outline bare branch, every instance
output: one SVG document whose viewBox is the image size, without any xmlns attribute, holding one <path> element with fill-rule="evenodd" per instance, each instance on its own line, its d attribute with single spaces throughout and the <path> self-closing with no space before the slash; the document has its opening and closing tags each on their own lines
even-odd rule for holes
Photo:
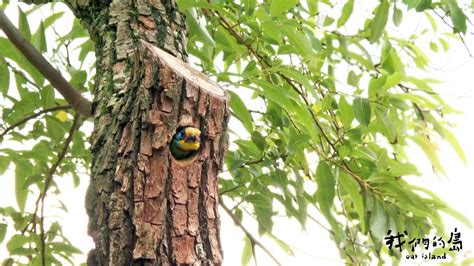
<svg viewBox="0 0 474 266">
<path fill-rule="evenodd" d="M 59 105 L 61 106 L 56 106 L 49 108 L 44 109 L 38 112 L 23 118 L 5 129 L 0 135 L 0 142 L 7 133 L 17 127 L 25 123 L 30 120 L 49 112 L 68 109 L 72 108 L 72 106 L 70 105 Z"/>
<path fill-rule="evenodd" d="M 29 41 L 25 39 L 21 32 L 14 26 L 5 14 L 1 8 L 0 10 L 0 27 L 15 46 L 35 67 L 57 90 L 76 111 L 82 115 L 87 116 L 91 116 L 91 102 L 85 98 L 67 81 L 61 75 L 41 54 Z"/>
</svg>

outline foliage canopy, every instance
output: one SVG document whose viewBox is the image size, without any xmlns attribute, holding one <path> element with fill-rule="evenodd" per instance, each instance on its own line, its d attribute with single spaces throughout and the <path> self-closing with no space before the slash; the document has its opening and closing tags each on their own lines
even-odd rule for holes
<svg viewBox="0 0 474 266">
<path fill-rule="evenodd" d="M 295 219 L 304 227 L 309 219 L 315 220 L 315 213 L 320 213 L 342 257 L 349 263 L 360 263 L 375 259 L 382 259 L 381 254 L 389 254 L 395 260 L 401 256 L 381 245 L 387 230 L 407 231 L 414 236 L 426 235 L 433 229 L 442 235 L 444 230 L 440 212 L 448 213 L 469 226 L 469 221 L 430 191 L 405 182 L 404 176 L 421 175 L 405 151 L 409 144 L 416 144 L 426 155 L 436 172 L 445 173 L 437 154 L 437 138 L 449 142 L 462 160 L 466 160 L 460 145 L 450 130 L 446 116 L 458 112 L 447 105 L 432 87 L 439 81 L 425 75 L 431 61 L 417 41 L 424 35 L 437 33 L 428 46 L 435 53 L 449 50 L 448 38 L 462 39 L 467 30 L 467 14 L 472 14 L 472 5 L 462 6 L 452 0 L 432 0 L 373 1 L 369 4 L 361 1 L 229 0 L 178 0 L 179 6 L 185 14 L 189 30 L 188 52 L 192 61 L 230 90 L 232 115 L 242 124 L 242 130 L 230 131 L 232 143 L 226 158 L 226 168 L 220 181 L 222 204 L 235 203 L 232 207 L 222 206 L 236 220 L 254 218 L 258 223 L 258 233 L 272 237 L 287 253 L 292 254 L 291 248 L 272 234 L 273 217 L 281 213 Z M 39 243 L 45 241 L 48 261 L 71 260 L 72 254 L 79 252 L 62 234 L 60 224 L 51 218 L 46 219 L 47 229 L 43 229 L 42 192 L 61 193 L 52 176 L 70 176 L 76 187 L 81 180 L 77 170 L 88 169 L 91 158 L 87 144 L 88 127 L 79 128 L 83 121 L 70 110 L 66 103 L 6 38 L 0 36 L 0 68 L 1 120 L 0 174 L 14 168 L 17 207 L 0 206 L 0 240 L 6 243 L 12 261 L 39 263 Z M 32 29 L 30 15 L 38 12 L 40 5 L 25 9 L 19 8 L 18 28 L 42 53 L 46 53 L 76 88 L 88 96 L 93 85 L 94 70 L 92 66 L 94 47 L 86 32 L 75 19 L 68 34 L 56 34 L 53 42 L 46 38 L 67 18 L 64 11 L 47 14 L 36 29 Z M 417 17 L 430 21 L 431 28 L 405 36 L 397 31 L 402 22 Z M 248 235 L 242 263 L 248 263 L 257 244 L 252 236 Z M 361 24 L 360 13 L 364 8 L 372 12 Z M 40 9 L 56 11 L 54 3 Z M 449 31 L 443 31 L 439 25 L 449 25 Z M 12 238 L 4 239 L 7 229 Z M 4 2 L 2 8 L 15 4 Z M 32 210 L 26 202 L 35 203 Z M 66 211 L 67 202 L 60 204 Z"/>
</svg>

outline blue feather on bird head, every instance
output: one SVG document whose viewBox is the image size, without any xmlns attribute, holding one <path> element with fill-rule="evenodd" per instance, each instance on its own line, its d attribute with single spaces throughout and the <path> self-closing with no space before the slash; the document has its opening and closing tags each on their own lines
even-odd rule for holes
<svg viewBox="0 0 474 266">
<path fill-rule="evenodd" d="M 201 136 L 201 131 L 193 127 L 187 126 L 179 128 L 173 138 L 172 142 L 170 146 L 173 156 L 178 159 L 183 159 L 189 157 L 192 153 L 200 148 Z"/>
</svg>

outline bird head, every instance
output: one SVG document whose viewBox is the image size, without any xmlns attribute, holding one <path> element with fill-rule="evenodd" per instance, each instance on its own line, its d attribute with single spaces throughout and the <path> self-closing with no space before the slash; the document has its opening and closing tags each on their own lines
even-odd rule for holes
<svg viewBox="0 0 474 266">
<path fill-rule="evenodd" d="M 192 127 L 184 127 L 180 129 L 179 129 L 175 136 L 174 140 L 178 149 L 188 152 L 191 151 L 195 151 L 199 149 L 201 140 L 200 137 L 201 132 L 199 129 Z"/>
</svg>

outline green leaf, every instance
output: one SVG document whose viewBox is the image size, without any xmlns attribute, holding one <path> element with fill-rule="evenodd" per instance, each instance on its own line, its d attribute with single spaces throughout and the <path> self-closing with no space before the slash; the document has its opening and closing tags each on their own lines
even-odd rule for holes
<svg viewBox="0 0 474 266">
<path fill-rule="evenodd" d="M 47 45 L 46 41 L 45 30 L 42 20 L 37 31 L 33 36 L 32 38 L 32 42 L 35 47 L 41 52 L 43 53 L 47 51 Z"/>
<path fill-rule="evenodd" d="M 332 173 L 330 166 L 324 161 L 320 161 L 316 170 L 316 176 L 317 190 L 315 195 L 321 211 L 323 215 L 327 217 L 327 218 L 331 216 L 330 211 L 331 206 L 333 205 L 333 201 L 335 196 L 335 179 Z"/>
<path fill-rule="evenodd" d="M 0 223 L 0 243 L 2 243 L 5 237 L 7 229 L 7 224 L 4 223 Z"/>
<path fill-rule="evenodd" d="M 54 251 L 60 253 L 58 252 L 69 254 L 67 255 L 78 254 L 82 254 L 82 251 L 75 247 L 71 245 L 64 242 L 50 242 L 49 244 Z"/>
<path fill-rule="evenodd" d="M 382 0 L 378 7 L 377 6 L 375 16 L 370 26 L 370 35 L 369 40 L 372 44 L 373 43 L 379 40 L 383 33 L 388 19 L 389 8 L 390 6 L 389 2 L 386 0 Z"/>
<path fill-rule="evenodd" d="M 246 235 L 244 238 L 244 247 L 242 253 L 241 264 L 244 265 L 248 265 L 252 257 L 254 256 L 253 251 L 252 244 L 250 240 Z"/>
<path fill-rule="evenodd" d="M 377 123 L 381 126 L 383 134 L 385 135 L 390 143 L 394 143 L 396 139 L 397 133 L 395 128 L 392 123 L 392 122 L 387 116 L 385 111 L 380 110 L 380 108 L 375 108 L 375 114 L 377 119 Z"/>
<path fill-rule="evenodd" d="M 21 211 L 24 211 L 25 206 L 29 190 L 24 186 L 27 179 L 31 174 L 33 169 L 33 165 L 27 160 L 18 160 L 20 161 L 16 161 L 15 174 L 15 194 L 17 203 Z"/>
<path fill-rule="evenodd" d="M 403 13 L 401 9 L 400 9 L 395 6 L 394 5 L 393 18 L 392 16 L 393 23 L 397 26 L 399 26 L 401 23 L 403 17 Z"/>
<path fill-rule="evenodd" d="M 446 205 L 444 207 L 440 208 L 440 210 L 448 214 L 462 223 L 469 228 L 473 229 L 473 225 L 471 221 L 471 220 L 462 213 Z"/>
<path fill-rule="evenodd" d="M 296 152 L 300 151 L 306 147 L 307 147 L 308 143 L 309 139 L 310 140 L 309 136 L 305 135 L 295 134 L 290 137 L 288 144 L 288 150 L 293 153 Z"/>
<path fill-rule="evenodd" d="M 244 0 L 243 3 L 246 9 L 246 11 L 248 15 L 252 15 L 255 10 L 256 6 L 256 0 Z"/>
<path fill-rule="evenodd" d="M 270 11 L 271 16 L 275 16 L 279 15 L 288 10 L 294 7 L 298 2 L 297 0 L 273 0 L 272 2 L 271 0 Z"/>
<path fill-rule="evenodd" d="M 10 73 L 8 68 L 3 58 L 0 58 L 0 91 L 4 97 L 8 94 L 10 82 Z"/>
<path fill-rule="evenodd" d="M 388 229 L 388 222 L 387 215 L 383 206 L 380 202 L 376 201 L 374 203 L 374 207 L 371 213 L 370 218 L 370 230 L 372 234 L 373 237 L 379 241 L 381 241 L 383 238 Z"/>
<path fill-rule="evenodd" d="M 296 173 L 296 180 L 295 185 L 296 195 L 296 199 L 298 206 L 298 214 L 297 218 L 304 227 L 305 224 L 308 216 L 307 209 L 307 201 L 304 195 L 305 194 L 304 185 L 304 180 L 303 176 L 298 173 Z"/>
<path fill-rule="evenodd" d="M 323 26 L 326 27 L 330 26 L 334 21 L 334 19 L 332 17 L 328 16 L 326 16 L 323 23 Z"/>
<path fill-rule="evenodd" d="M 266 146 L 266 142 L 264 137 L 263 137 L 259 131 L 253 131 L 251 134 L 251 139 L 260 150 L 265 150 Z"/>
<path fill-rule="evenodd" d="M 94 51 L 94 44 L 91 40 L 87 40 L 77 48 L 81 50 L 80 51 L 78 57 L 78 58 L 80 61 L 84 61 L 86 57 L 89 53 L 93 53 Z"/>
<path fill-rule="evenodd" d="M 446 52 L 449 50 L 449 45 L 447 41 L 441 38 L 440 37 L 439 41 L 441 44 L 443 48 L 443 51 Z"/>
<path fill-rule="evenodd" d="M 82 88 L 87 80 L 87 73 L 85 70 L 69 69 L 69 72 L 71 75 L 70 83 L 76 88 L 78 89 Z"/>
<path fill-rule="evenodd" d="M 292 26 L 286 24 L 281 27 L 282 32 L 286 35 L 289 41 L 293 46 L 298 53 L 304 57 L 310 57 L 314 55 L 314 52 L 312 48 L 311 43 L 306 36 L 302 33 L 296 28 Z"/>
<path fill-rule="evenodd" d="M 29 236 L 25 236 L 20 234 L 19 234 L 12 236 L 12 238 L 7 242 L 6 246 L 9 252 L 13 254 L 14 250 L 22 248 L 25 244 L 29 243 L 33 243 L 34 241 L 33 237 Z"/>
<path fill-rule="evenodd" d="M 0 37 L 0 56 L 4 57 L 9 58 L 14 61 L 20 67 L 24 70 L 32 77 L 37 86 L 42 86 L 44 82 L 44 78 L 42 74 L 32 65 L 30 63 L 13 45 L 9 40 L 2 37 Z"/>
<path fill-rule="evenodd" d="M 370 99 L 371 98 L 377 98 L 376 96 L 380 94 L 383 94 L 384 91 L 382 90 L 387 79 L 387 75 L 380 75 L 382 76 L 372 78 L 369 83 L 368 90 Z"/>
<path fill-rule="evenodd" d="M 355 209 L 358 214 L 361 227 L 363 233 L 367 232 L 366 231 L 365 216 L 365 211 L 360 187 L 358 183 L 352 178 L 344 172 L 340 172 L 339 174 L 339 178 L 341 186 L 347 191 L 351 199 Z"/>
<path fill-rule="evenodd" d="M 353 11 L 354 0 L 348 0 L 344 5 L 342 9 L 341 15 L 337 21 L 337 26 L 338 28 L 345 24 L 350 17 Z"/>
<path fill-rule="evenodd" d="M 439 160 L 435 147 L 426 137 L 418 135 L 416 136 L 412 136 L 411 138 L 422 150 L 430 161 L 436 171 L 445 174 L 445 172 Z"/>
<path fill-rule="evenodd" d="M 19 29 L 25 38 L 30 41 L 31 39 L 31 35 L 30 28 L 28 22 L 28 20 L 26 14 L 22 11 L 20 7 L 18 7 L 19 16 L 18 20 L 19 19 L 18 25 Z"/>
<path fill-rule="evenodd" d="M 267 36 L 272 39 L 278 44 L 281 42 L 281 35 L 280 28 L 276 26 L 274 22 L 272 21 L 267 21 L 263 23 L 262 22 L 262 27 L 264 35 L 265 36 Z"/>
<path fill-rule="evenodd" d="M 206 27 L 200 25 L 199 20 L 198 20 L 195 8 L 191 8 L 183 11 L 184 16 L 185 14 L 187 25 L 188 27 L 190 32 L 196 36 L 197 36 L 198 40 L 207 45 L 214 47 L 215 45 L 214 39 L 212 37 L 209 33 Z"/>
<path fill-rule="evenodd" d="M 448 129 L 444 128 L 443 131 L 444 135 L 444 139 L 448 141 L 459 157 L 463 162 L 467 164 L 467 161 L 463 150 L 462 147 L 453 133 L 451 133 Z"/>
<path fill-rule="evenodd" d="M 266 232 L 266 236 L 270 237 L 273 241 L 275 241 L 279 246 L 286 254 L 290 256 L 294 256 L 294 253 L 290 246 L 280 239 L 270 232 Z"/>
<path fill-rule="evenodd" d="M 354 71 L 352 70 L 351 70 L 348 75 L 347 81 L 348 85 L 350 85 L 357 88 L 359 85 L 359 81 L 361 77 L 361 75 L 356 75 Z"/>
<path fill-rule="evenodd" d="M 390 51 L 385 55 L 383 55 L 382 62 L 382 68 L 387 71 L 391 74 L 395 75 L 399 75 L 401 77 L 405 75 L 405 67 L 397 53 L 394 49 L 390 49 Z"/>
<path fill-rule="evenodd" d="M 50 116 L 46 116 L 46 124 L 48 135 L 51 139 L 55 141 L 62 141 L 67 130 L 64 126 L 65 123 L 60 122 L 59 120 L 55 118 Z"/>
<path fill-rule="evenodd" d="M 410 163 L 402 163 L 396 162 L 390 165 L 390 169 L 389 171 L 391 175 L 397 177 L 411 175 L 417 175 L 417 176 L 421 175 L 416 166 Z"/>
<path fill-rule="evenodd" d="M 340 114 L 341 122 L 343 123 L 344 127 L 348 129 L 351 128 L 351 125 L 354 118 L 354 114 L 352 108 L 352 107 L 346 100 L 344 96 L 340 96 L 338 105 Z"/>
<path fill-rule="evenodd" d="M 262 152 L 256 145 L 253 141 L 240 139 L 238 141 L 237 139 L 234 143 L 238 145 L 241 150 L 249 156 L 259 159 L 263 156 Z"/>
<path fill-rule="evenodd" d="M 245 128 L 249 133 L 252 133 L 254 129 L 253 127 L 253 123 L 252 118 L 247 108 L 244 103 L 239 96 L 235 93 L 229 90 L 228 91 L 231 96 L 230 105 L 230 106 L 233 113 L 236 117 L 238 119 L 241 121 Z"/>
<path fill-rule="evenodd" d="M 5 156 L 0 156 L 0 176 L 3 175 L 8 168 L 10 163 L 10 161 L 9 157 Z M 1 144 L 1 139 L 0 142 Z"/>
<path fill-rule="evenodd" d="M 466 23 L 467 18 L 460 7 L 457 5 L 456 1 L 452 0 L 444 0 L 443 3 L 447 6 L 449 11 L 449 15 L 451 18 L 454 27 L 453 30 L 454 33 L 466 33 L 467 28 Z"/>
<path fill-rule="evenodd" d="M 246 199 L 249 203 L 252 203 L 255 215 L 257 219 L 259 230 L 258 229 L 260 236 L 264 233 L 272 230 L 273 223 L 272 218 L 272 200 L 269 194 L 265 193 L 261 193 L 259 194 L 255 194 L 247 196 Z"/>
<path fill-rule="evenodd" d="M 45 29 L 51 26 L 55 21 L 63 16 L 65 12 L 61 11 L 62 12 L 56 12 L 52 14 L 46 18 L 45 19 L 43 23 Z"/>
<path fill-rule="evenodd" d="M 410 9 L 415 8 L 421 0 L 402 0 L 402 2 L 406 4 L 409 10 Z"/>
<path fill-rule="evenodd" d="M 421 1 L 417 4 L 416 9 L 417 12 L 421 12 L 431 7 L 431 5 L 432 1 L 430 0 L 419 0 Z"/>
<path fill-rule="evenodd" d="M 443 139 L 447 141 L 455 151 L 461 160 L 465 163 L 467 163 L 467 161 L 463 150 L 462 147 L 456 138 L 455 135 L 446 128 L 441 125 L 434 117 L 430 116 L 428 116 L 429 121 L 433 124 L 433 127 Z"/>
<path fill-rule="evenodd" d="M 353 103 L 352 108 L 353 106 L 354 115 L 357 121 L 361 124 L 365 126 L 368 126 L 370 122 L 371 118 L 371 111 L 369 99 L 365 98 L 357 97 L 353 100 Z"/>
<path fill-rule="evenodd" d="M 387 90 L 399 84 L 403 77 L 403 74 L 399 72 L 396 72 L 392 75 L 388 76 L 386 81 L 382 88 L 384 92 L 389 91 Z"/>
<path fill-rule="evenodd" d="M 47 85 L 40 91 L 41 103 L 43 107 L 48 108 L 52 106 L 53 106 L 55 99 L 54 89 L 51 85 Z"/>
</svg>

